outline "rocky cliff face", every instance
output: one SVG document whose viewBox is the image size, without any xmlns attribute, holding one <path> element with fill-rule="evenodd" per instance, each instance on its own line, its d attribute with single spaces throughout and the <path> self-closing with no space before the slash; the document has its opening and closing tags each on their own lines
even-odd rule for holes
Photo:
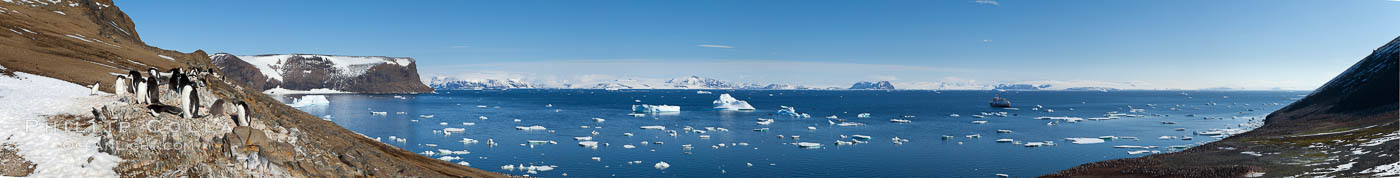
<svg viewBox="0 0 1400 178">
<path fill-rule="evenodd" d="M 1400 122 L 1400 114 L 1400 76 L 1396 61 L 1400 61 L 1400 38 L 1396 38 L 1380 48 L 1306 97 L 1268 115 L 1263 126 L 1254 130 L 1218 141 L 1174 153 L 1090 163 L 1049 175 L 1046 177 L 1236 177 L 1255 176 L 1278 177 L 1383 177 L 1400 176 Z M 1242 154 L 1250 151 L 1258 154 Z"/>
<path fill-rule="evenodd" d="M 422 156 L 373 140 L 285 105 L 242 82 L 221 77 L 207 77 L 206 86 L 199 89 L 202 94 L 200 105 L 213 106 L 215 100 L 248 102 L 254 121 L 247 126 L 235 127 L 228 115 L 214 115 L 196 118 L 181 118 L 166 114 L 150 115 L 145 104 L 135 104 L 116 96 L 96 96 L 94 112 L 43 116 L 54 130 L 61 126 L 74 136 L 93 139 L 53 140 L 56 144 L 98 144 L 102 147 L 92 153 L 61 153 L 66 154 L 104 154 L 119 157 L 122 161 L 111 170 L 122 177 L 241 177 L 262 176 L 285 177 L 495 177 L 501 175 Z M 0 73 L 27 73 L 88 86 L 96 82 L 103 92 L 112 93 L 115 76 L 134 70 L 153 68 L 164 71 L 174 68 L 214 68 L 214 74 L 230 74 L 219 70 L 203 51 L 184 53 L 147 46 L 136 33 L 133 22 L 109 0 L 13 0 L 0 2 L 0 43 Z M 416 76 L 387 74 L 406 71 L 401 69 L 367 66 L 365 79 L 350 79 L 347 84 L 385 82 L 379 79 L 406 80 L 418 83 Z M 25 167 L 25 158 L 6 157 L 13 152 L 24 154 L 51 150 L 16 150 L 0 143 L 0 168 Z M 123 127 L 151 122 L 190 127 L 190 132 L 158 131 Z M 408 87 L 383 89 L 363 88 L 353 90 L 371 92 L 427 88 L 420 83 L 421 88 Z M 167 91 L 161 97 L 172 103 L 177 96 Z M 22 176 L 33 172 L 4 172 L 0 174 Z M 257 68 L 251 65 L 239 65 L 244 69 Z M 30 123 L 0 123 L 9 125 Z"/>
<path fill-rule="evenodd" d="M 220 52 L 210 57 L 218 67 L 228 74 L 232 80 L 239 81 L 253 89 L 264 90 L 276 88 L 296 90 L 328 89 L 359 93 L 432 93 L 432 89 L 420 82 L 416 69 L 416 63 L 412 58 L 398 57 L 366 56 L 346 56 L 303 54 L 239 56 Z"/>
<path fill-rule="evenodd" d="M 849 89 L 863 89 L 884 90 L 890 90 L 897 89 L 888 81 L 879 81 L 877 82 L 859 82 L 852 85 Z"/>
</svg>

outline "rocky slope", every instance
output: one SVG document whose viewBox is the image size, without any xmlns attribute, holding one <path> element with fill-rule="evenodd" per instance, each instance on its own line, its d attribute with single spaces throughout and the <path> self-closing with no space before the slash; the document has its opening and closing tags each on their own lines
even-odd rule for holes
<svg viewBox="0 0 1400 178">
<path fill-rule="evenodd" d="M 1396 38 L 1380 48 L 1306 97 L 1268 115 L 1263 126 L 1254 130 L 1218 141 L 1185 150 L 1181 152 L 1091 163 L 1047 175 L 1044 177 L 1244 177 L 1248 176 L 1279 177 L 1385 177 L 1400 176 L 1400 120 L 1400 114 L 1400 74 L 1397 66 L 1400 56 L 1400 38 Z"/>
<path fill-rule="evenodd" d="M 357 177 L 497 177 L 502 175 L 421 156 L 368 138 L 280 103 L 253 87 L 221 77 L 208 77 L 206 87 L 198 89 L 203 95 L 200 105 L 211 106 L 216 99 L 247 102 L 255 119 L 249 126 L 236 126 L 226 114 L 186 119 L 164 114 L 153 116 L 147 112 L 146 105 L 130 103 L 130 99 L 111 95 L 99 95 L 90 101 L 96 111 L 43 116 L 50 127 L 64 129 L 76 137 L 92 138 L 97 143 L 54 140 L 66 144 L 98 144 L 100 154 L 117 156 L 122 160 L 112 171 L 123 177 Z M 109 0 L 15 0 L 0 3 L 0 37 L 0 69 L 1 77 L 14 77 L 18 72 L 53 78 L 86 86 L 97 82 L 102 92 L 112 93 L 114 75 L 149 68 L 165 71 L 174 68 L 217 68 L 203 51 L 183 53 L 148 46 L 141 41 L 134 28 L 134 23 Z M 47 150 L 18 150 L 26 147 L 8 147 L 19 143 L 0 141 L 0 175 L 21 176 L 33 173 L 25 163 L 42 163 L 25 160 L 37 158 L 15 158 L 13 152 L 24 154 Z M 169 132 L 127 127 L 151 122 L 190 127 L 186 132 Z M 176 96 L 166 90 L 165 101 L 172 102 Z M 386 90 L 362 89 L 357 91 L 377 92 Z M 216 69 L 214 73 L 232 77 Z M 419 83 L 416 78 L 407 81 Z M 51 166 L 37 165 L 41 169 Z"/>
<path fill-rule="evenodd" d="M 231 80 L 239 81 L 253 89 L 262 90 L 277 88 L 297 90 L 327 89 L 358 93 L 425 93 L 432 92 L 431 88 L 421 83 L 416 68 L 416 63 L 412 58 L 400 57 L 366 56 L 350 56 L 298 54 L 241 56 L 224 53 L 219 53 L 209 57 L 215 65 L 228 74 Z"/>
</svg>

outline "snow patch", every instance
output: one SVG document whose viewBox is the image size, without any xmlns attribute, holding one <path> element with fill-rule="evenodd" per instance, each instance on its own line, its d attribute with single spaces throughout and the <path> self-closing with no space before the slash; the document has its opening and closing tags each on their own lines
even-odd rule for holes
<svg viewBox="0 0 1400 178">
<path fill-rule="evenodd" d="M 16 77 L 0 77 L 0 99 L 6 102 L 0 102 L 0 128 L 0 137 L 8 138 L 0 143 L 16 145 L 19 155 L 36 164 L 36 168 L 30 176 L 37 177 L 118 177 L 113 169 L 122 161 L 119 157 L 99 152 L 97 147 L 98 137 L 57 129 L 47 125 L 45 116 L 66 113 L 82 114 L 84 110 L 97 105 L 96 97 L 89 96 L 90 88 L 56 79 L 15 71 Z"/>
<path fill-rule="evenodd" d="M 175 59 L 171 57 L 163 55 L 157 55 L 157 56 L 171 61 L 175 61 Z"/>
</svg>

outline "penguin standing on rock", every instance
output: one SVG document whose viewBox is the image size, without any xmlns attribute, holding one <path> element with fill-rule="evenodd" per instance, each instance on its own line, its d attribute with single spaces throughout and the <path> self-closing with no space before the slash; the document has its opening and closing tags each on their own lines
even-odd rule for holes
<svg viewBox="0 0 1400 178">
<path fill-rule="evenodd" d="M 192 118 L 198 116 L 198 112 L 200 107 L 199 96 L 196 86 L 189 82 L 189 78 L 185 76 L 180 76 L 179 80 L 182 85 L 180 89 L 182 108 L 184 109 L 183 114 L 183 118 Z"/>
<path fill-rule="evenodd" d="M 180 68 L 173 68 L 167 71 L 170 73 L 170 78 L 166 79 L 168 87 L 169 91 L 178 93 L 181 86 L 178 82 L 179 77 L 181 74 Z"/>
<path fill-rule="evenodd" d="M 146 79 L 141 77 L 137 75 L 138 76 L 131 81 L 134 82 L 133 89 L 133 94 L 135 95 L 133 99 L 135 103 L 149 103 L 149 99 L 146 94 L 150 93 L 146 91 L 149 87 L 146 86 L 149 85 L 146 81 Z"/>
<path fill-rule="evenodd" d="M 127 94 L 129 89 L 131 89 L 127 87 L 127 76 L 125 75 L 118 75 L 114 82 L 113 81 L 113 86 L 114 94 L 118 97 L 123 97 Z"/>
<path fill-rule="evenodd" d="M 153 75 L 148 77 L 144 86 L 145 94 L 145 98 L 147 104 L 160 104 L 160 95 L 159 81 L 158 76 L 160 74 L 156 73 Z"/>
<path fill-rule="evenodd" d="M 236 101 L 235 104 L 234 109 L 236 109 L 236 117 L 231 117 L 234 121 L 236 126 L 249 126 L 250 121 L 252 120 L 249 115 L 250 110 L 249 109 L 246 102 L 242 101 Z"/>
</svg>

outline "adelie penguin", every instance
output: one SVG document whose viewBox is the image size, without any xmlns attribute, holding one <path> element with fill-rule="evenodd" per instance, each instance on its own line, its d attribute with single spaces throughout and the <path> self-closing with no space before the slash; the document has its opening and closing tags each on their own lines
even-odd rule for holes
<svg viewBox="0 0 1400 178">
<path fill-rule="evenodd" d="M 139 76 L 135 78 L 131 81 L 134 82 L 133 89 L 134 98 L 133 99 L 135 103 L 149 103 L 149 99 L 147 96 L 148 92 L 146 92 L 148 83 L 145 81 L 148 79 L 143 78 Z"/>
<path fill-rule="evenodd" d="M 252 119 L 248 114 L 251 112 L 247 105 L 247 103 L 242 101 L 236 101 L 234 107 L 236 110 L 235 114 L 238 116 L 234 117 L 230 117 L 234 120 L 236 126 L 249 126 Z"/>
<path fill-rule="evenodd" d="M 150 68 L 149 71 L 151 76 L 148 77 L 146 81 L 145 90 L 146 94 L 145 99 L 148 104 L 160 104 L 159 79 L 160 73 L 154 68 Z"/>
<path fill-rule="evenodd" d="M 180 92 L 179 87 L 183 86 L 183 85 L 179 79 L 185 75 L 181 68 L 173 68 L 168 71 L 172 74 L 171 75 L 168 80 L 167 84 L 170 91 L 175 92 Z"/>
<path fill-rule="evenodd" d="M 114 94 L 118 97 L 125 97 L 125 96 L 130 88 L 127 87 L 127 83 L 128 77 L 125 75 L 118 75 L 113 83 L 113 88 Z"/>
<path fill-rule="evenodd" d="M 127 76 L 125 77 L 129 80 L 128 82 L 125 89 L 128 93 L 135 94 L 137 90 L 136 89 L 138 86 L 137 79 L 143 79 L 143 78 L 139 71 L 135 70 L 130 70 Z"/>
<path fill-rule="evenodd" d="M 200 103 L 199 96 L 196 86 L 191 82 L 189 82 L 189 78 L 184 76 L 180 76 L 179 80 L 182 85 L 180 88 L 180 97 L 183 110 L 182 118 L 192 118 L 198 116 L 198 112 L 200 107 Z"/>
</svg>

